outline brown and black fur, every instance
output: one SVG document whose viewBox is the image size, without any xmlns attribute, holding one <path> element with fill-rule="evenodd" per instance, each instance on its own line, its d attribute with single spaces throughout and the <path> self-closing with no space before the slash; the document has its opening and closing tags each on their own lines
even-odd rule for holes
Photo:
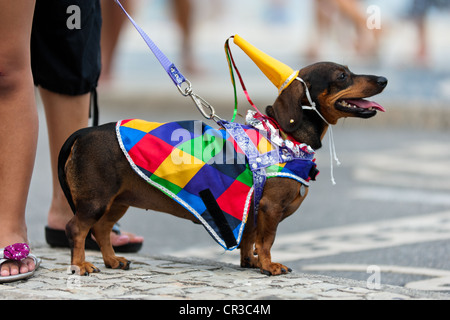
<svg viewBox="0 0 450 320">
<path fill-rule="evenodd" d="M 85 261 L 84 242 L 87 234 L 91 229 L 100 247 L 105 265 L 114 269 L 128 269 L 130 263 L 127 259 L 116 256 L 110 242 L 110 233 L 114 224 L 122 217 L 130 206 L 164 212 L 198 223 L 197 219 L 182 206 L 147 183 L 133 171 L 119 146 L 116 136 L 115 123 L 110 123 L 97 127 L 83 129 L 74 133 L 66 142 L 60 153 L 59 162 L 60 183 L 75 215 L 67 225 L 66 231 L 71 247 L 71 264 L 79 268 L 82 275 L 100 271 L 97 267 Z M 289 178 L 272 178 L 267 180 L 259 207 L 258 218 L 255 225 L 251 209 L 240 246 L 241 254 L 241 266 L 248 268 L 259 268 L 261 272 L 270 275 L 278 275 L 288 273 L 291 269 L 281 264 L 272 262 L 270 251 L 275 238 L 278 224 L 297 210 L 308 194 L 308 189 L 305 194 L 300 193 L 301 184 Z M 301 70 L 299 76 L 306 82 L 319 111 L 330 124 L 336 124 L 339 118 L 348 117 L 370 118 L 376 115 L 377 110 L 357 109 L 349 109 L 339 105 L 339 100 L 365 98 L 381 93 L 387 85 L 387 80 L 382 77 L 367 75 L 354 75 L 347 67 L 328 62 L 322 62 L 307 67 Z M 329 126 L 312 110 L 302 110 L 301 105 L 308 105 L 303 84 L 295 80 L 276 100 L 272 106 L 267 107 L 267 114 L 277 120 L 282 129 L 300 142 L 308 144 L 316 150 L 322 147 L 321 141 Z"/>
</svg>

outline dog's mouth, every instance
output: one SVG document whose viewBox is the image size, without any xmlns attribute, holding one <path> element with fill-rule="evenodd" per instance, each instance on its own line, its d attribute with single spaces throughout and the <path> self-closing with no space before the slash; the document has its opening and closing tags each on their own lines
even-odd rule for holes
<svg viewBox="0 0 450 320">
<path fill-rule="evenodd" d="M 342 111 L 355 114 L 357 116 L 366 118 L 375 116 L 379 110 L 381 112 L 386 112 L 385 108 L 384 108 L 379 104 L 375 102 L 364 99 L 343 99 L 336 102 L 336 109 Z"/>
</svg>

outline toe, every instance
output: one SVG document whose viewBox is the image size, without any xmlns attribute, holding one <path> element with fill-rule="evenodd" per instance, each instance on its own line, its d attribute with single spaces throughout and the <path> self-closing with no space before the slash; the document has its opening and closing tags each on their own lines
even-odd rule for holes
<svg viewBox="0 0 450 320">
<path fill-rule="evenodd" d="M 35 268 L 35 263 L 33 259 L 29 258 L 26 259 L 22 261 L 21 262 L 20 269 L 20 273 L 25 273 L 33 271 Z"/>
<path fill-rule="evenodd" d="M 17 263 L 12 261 L 10 262 L 6 262 L 1 265 L 1 276 L 11 276 L 19 274 L 19 267 Z"/>
<path fill-rule="evenodd" d="M 144 239 L 142 236 L 138 236 L 134 234 L 127 232 L 123 232 L 122 231 L 121 236 L 128 237 L 128 242 L 131 243 L 143 243 Z"/>
</svg>

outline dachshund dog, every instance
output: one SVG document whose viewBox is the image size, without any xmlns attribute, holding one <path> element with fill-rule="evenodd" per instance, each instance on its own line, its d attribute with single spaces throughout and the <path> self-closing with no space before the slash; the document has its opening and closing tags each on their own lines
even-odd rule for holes
<svg viewBox="0 0 450 320">
<path fill-rule="evenodd" d="M 101 250 L 105 266 L 115 269 L 129 269 L 130 262 L 125 258 L 116 256 L 110 242 L 110 233 L 114 225 L 125 213 L 130 206 L 164 212 L 198 223 L 198 219 L 180 204 L 142 179 L 130 166 L 119 145 L 116 134 L 116 123 L 111 123 L 96 127 L 83 129 L 76 132 L 67 140 L 61 150 L 59 158 L 59 175 L 61 186 L 75 215 L 67 224 L 66 232 L 71 248 L 71 264 L 79 269 L 81 276 L 100 271 L 98 268 L 85 260 L 85 238 L 91 229 Z M 367 119 L 375 116 L 378 111 L 385 111 L 380 105 L 364 99 L 381 93 L 388 84 L 387 78 L 370 75 L 356 75 L 345 66 L 329 62 L 320 62 L 304 68 L 299 73 L 299 77 L 305 82 L 295 81 L 282 92 L 272 106 L 267 106 L 266 113 L 278 123 L 280 130 L 288 134 L 297 141 L 308 145 L 316 150 L 322 147 L 321 141 L 327 131 L 329 125 L 335 125 L 340 118 L 355 117 Z M 239 247 L 241 251 L 241 266 L 247 268 L 259 268 L 262 273 L 269 275 L 279 275 L 288 273 L 292 270 L 281 264 L 272 262 L 270 253 L 275 237 L 278 224 L 297 210 L 308 194 L 308 188 L 304 191 L 301 184 L 295 180 L 281 177 L 277 177 L 266 180 L 259 206 L 256 220 L 252 204 Z M 315 102 L 317 110 L 304 110 L 303 105 L 308 105 L 311 98 Z"/>
</svg>

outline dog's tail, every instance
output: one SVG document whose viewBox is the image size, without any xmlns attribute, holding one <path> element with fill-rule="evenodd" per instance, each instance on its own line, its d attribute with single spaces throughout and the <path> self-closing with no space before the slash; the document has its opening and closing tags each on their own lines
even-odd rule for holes
<svg viewBox="0 0 450 320">
<path fill-rule="evenodd" d="M 68 184 L 65 169 L 66 163 L 72 151 L 72 148 L 77 139 L 79 138 L 81 129 L 72 134 L 66 141 L 62 147 L 59 154 L 58 161 L 58 177 L 60 185 L 69 204 L 74 214 L 76 213 L 76 210 L 72 195 Z"/>
</svg>

